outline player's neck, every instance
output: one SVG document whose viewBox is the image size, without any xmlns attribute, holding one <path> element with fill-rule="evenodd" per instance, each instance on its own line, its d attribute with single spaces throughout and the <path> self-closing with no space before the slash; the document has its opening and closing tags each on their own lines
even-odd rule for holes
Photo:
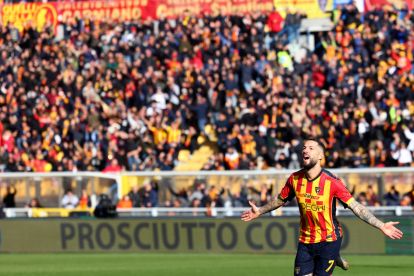
<svg viewBox="0 0 414 276">
<path fill-rule="evenodd" d="M 306 178 L 311 181 L 318 177 L 320 174 L 322 170 L 322 166 L 321 168 L 320 164 L 316 164 L 316 165 L 309 169 L 306 169 L 305 175 L 306 173 Z"/>
</svg>

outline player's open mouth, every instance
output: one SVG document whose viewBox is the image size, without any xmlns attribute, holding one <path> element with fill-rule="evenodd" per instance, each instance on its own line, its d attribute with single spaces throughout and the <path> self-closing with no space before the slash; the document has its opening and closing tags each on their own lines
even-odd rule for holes
<svg viewBox="0 0 414 276">
<path fill-rule="evenodd" d="M 310 159 L 310 156 L 304 155 L 303 157 L 303 161 L 304 159 L 305 161 Z"/>
</svg>

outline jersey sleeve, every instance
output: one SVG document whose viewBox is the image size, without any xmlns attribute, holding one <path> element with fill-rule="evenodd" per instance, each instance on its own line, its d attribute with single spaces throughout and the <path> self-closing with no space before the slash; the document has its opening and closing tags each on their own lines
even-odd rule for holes
<svg viewBox="0 0 414 276">
<path fill-rule="evenodd" d="M 295 194 L 292 182 L 292 177 L 289 177 L 281 191 L 278 196 L 279 199 L 285 202 L 292 200 L 294 198 Z"/>
<path fill-rule="evenodd" d="M 334 197 L 338 198 L 345 206 L 346 207 L 347 206 L 355 200 L 349 191 L 346 187 L 344 183 L 339 179 L 338 179 L 333 182 L 333 193 Z"/>
</svg>

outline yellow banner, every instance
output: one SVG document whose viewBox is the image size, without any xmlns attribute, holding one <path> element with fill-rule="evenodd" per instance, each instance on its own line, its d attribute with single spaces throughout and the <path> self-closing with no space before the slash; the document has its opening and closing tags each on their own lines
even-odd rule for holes
<svg viewBox="0 0 414 276">
<path fill-rule="evenodd" d="M 77 208 L 73 209 L 57 208 L 33 208 L 31 209 L 32 213 L 32 217 L 38 218 L 51 217 L 69 217 L 72 212 L 88 212 L 91 216 L 94 210 L 91 208 Z"/>
<path fill-rule="evenodd" d="M 57 20 L 57 11 L 54 5 L 50 4 L 42 3 L 21 3 L 19 4 L 7 4 L 2 7 L 2 21 L 4 25 L 11 23 L 17 28 L 18 28 L 21 32 L 28 23 L 35 27 L 40 31 L 47 23 L 56 26 Z"/>
</svg>

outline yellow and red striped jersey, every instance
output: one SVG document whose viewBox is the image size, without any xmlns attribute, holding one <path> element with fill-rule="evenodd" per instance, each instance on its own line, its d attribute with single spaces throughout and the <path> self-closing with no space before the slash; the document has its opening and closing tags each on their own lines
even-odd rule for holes
<svg viewBox="0 0 414 276">
<path fill-rule="evenodd" d="M 291 200 L 296 196 L 300 213 L 300 228 L 299 241 L 303 243 L 316 243 L 324 241 L 334 241 L 342 236 L 342 230 L 340 225 L 336 218 L 336 198 L 346 205 L 349 205 L 354 199 L 341 180 L 326 170 L 323 169 L 317 177 L 311 180 L 307 179 L 306 175 L 304 170 L 293 173 L 289 178 L 279 194 L 279 198 L 285 202 Z"/>
</svg>

